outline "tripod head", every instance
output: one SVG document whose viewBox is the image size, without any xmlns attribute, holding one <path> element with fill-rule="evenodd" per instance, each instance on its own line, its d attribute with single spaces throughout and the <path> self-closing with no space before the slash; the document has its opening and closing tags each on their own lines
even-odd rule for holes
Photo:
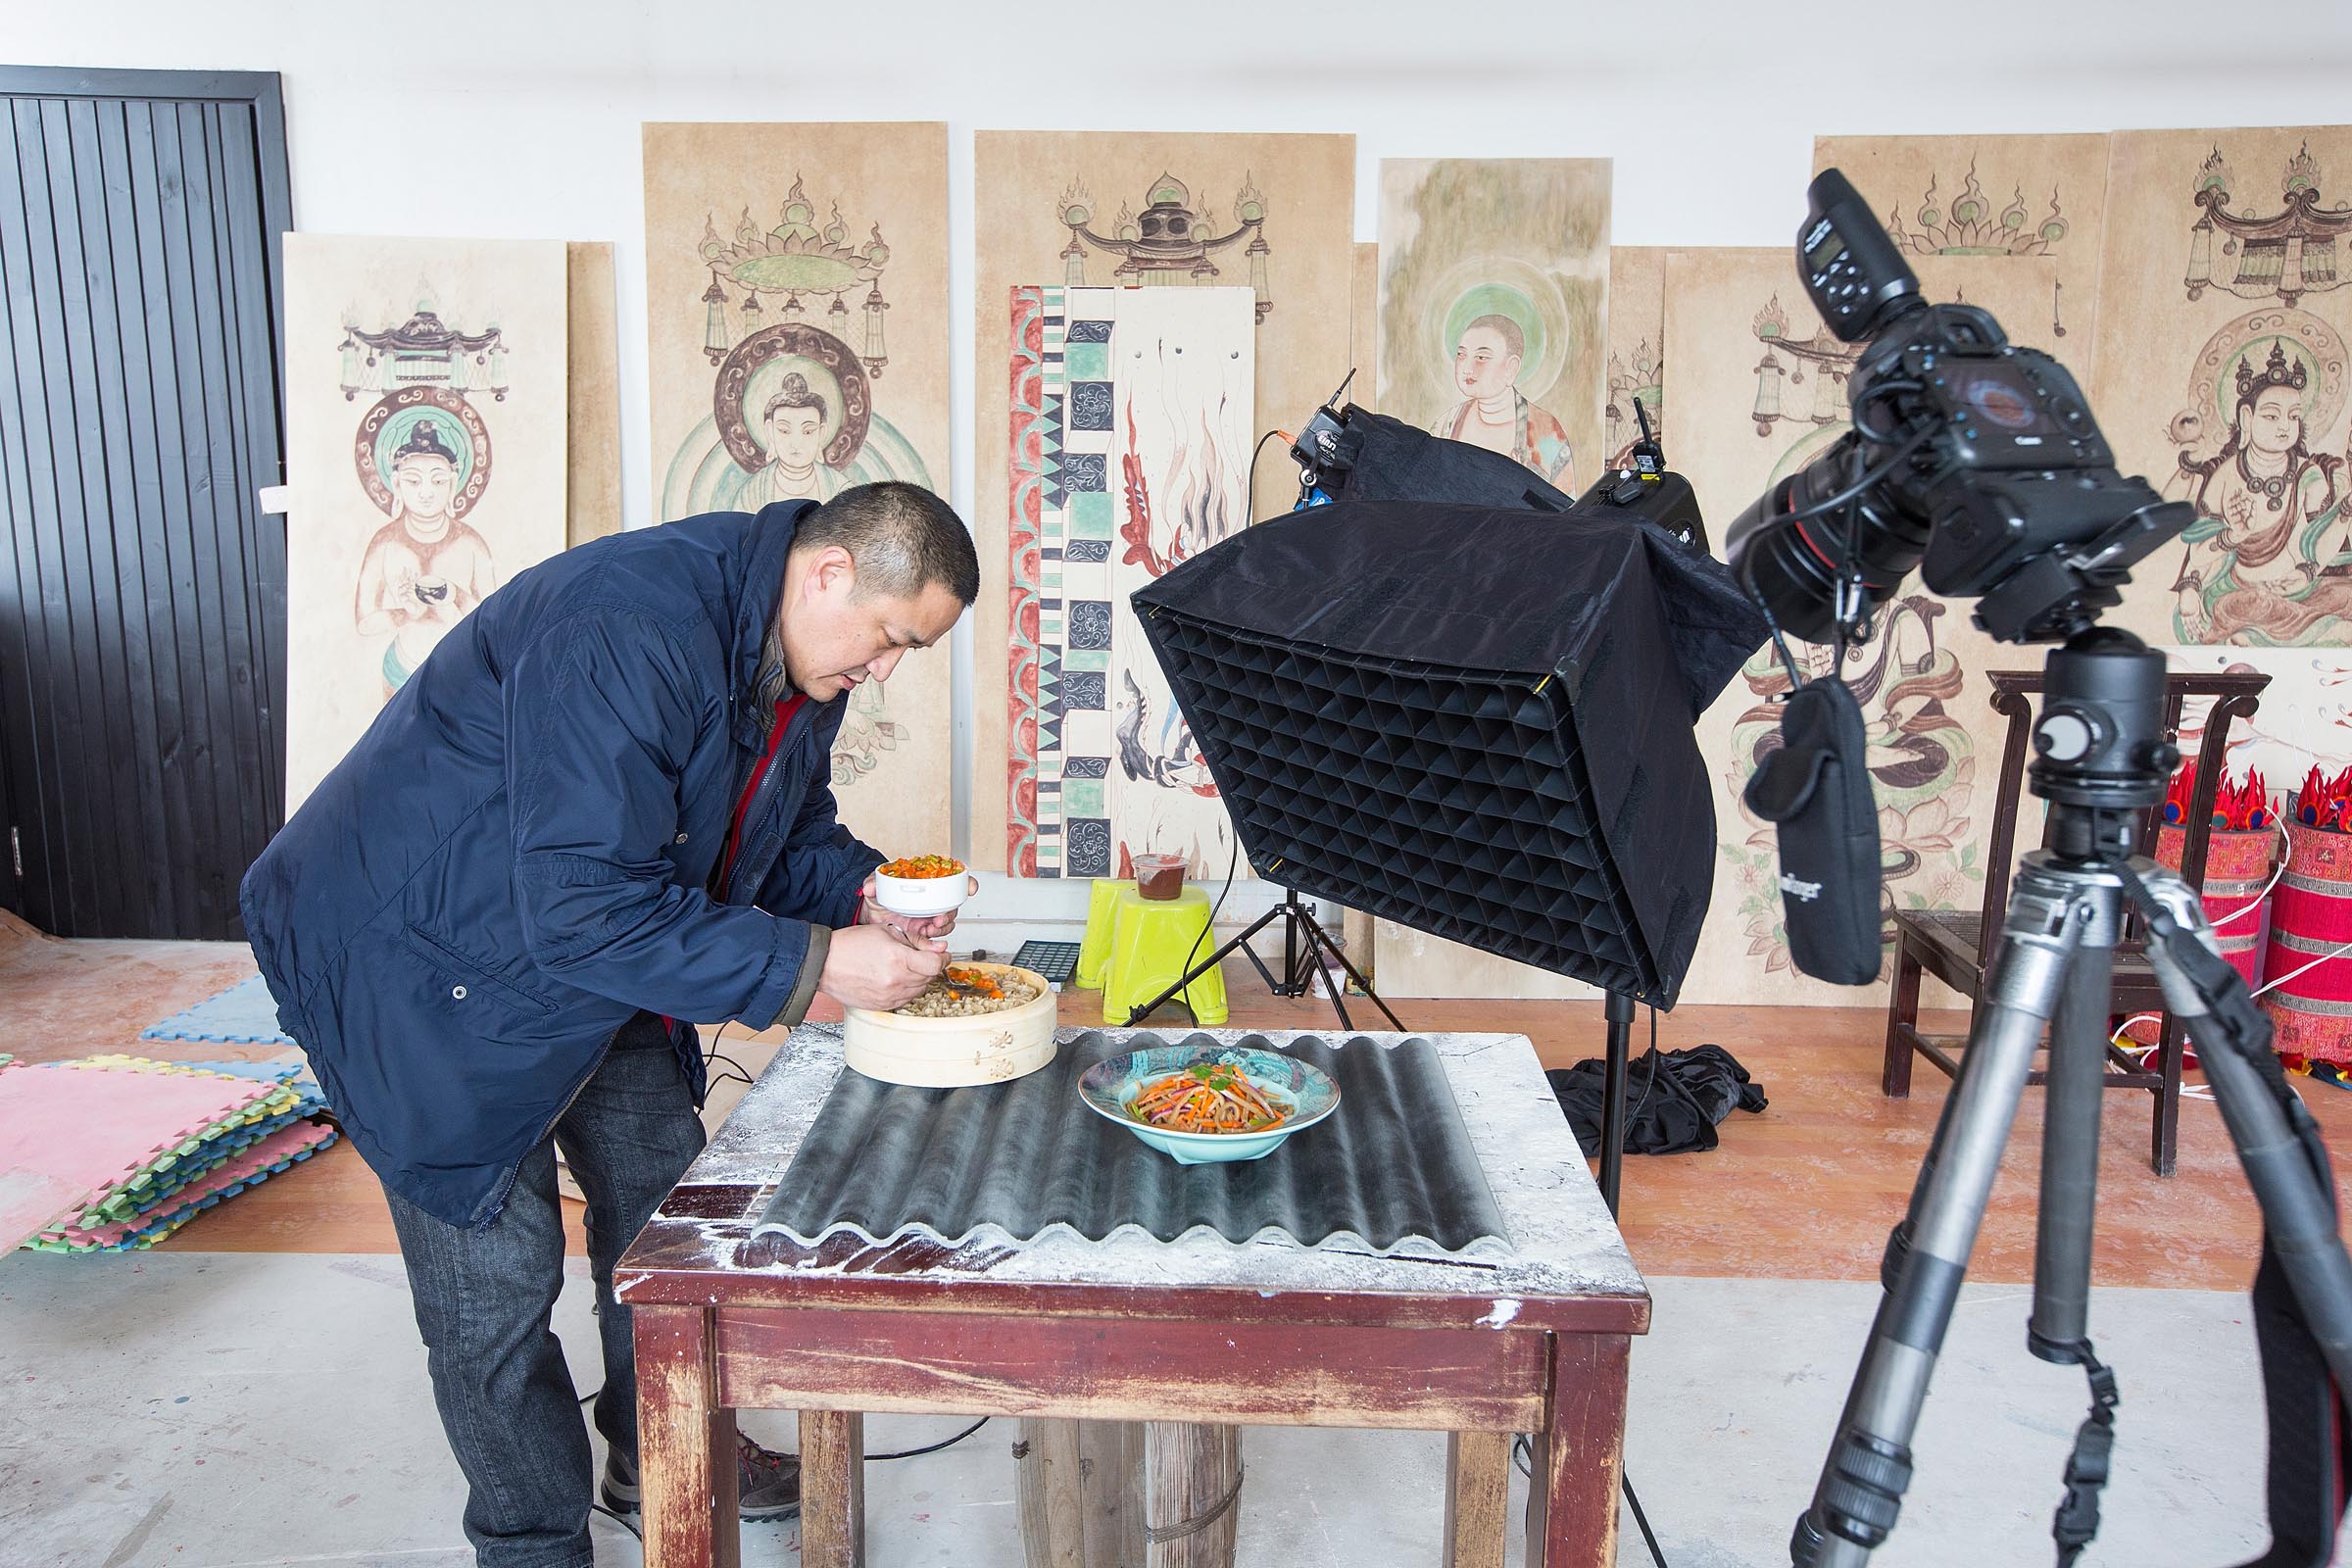
<svg viewBox="0 0 2352 1568">
<path fill-rule="evenodd" d="M 2162 802 L 2166 782 L 2180 754 L 2164 731 L 2165 661 L 2131 632 L 2093 625 L 2079 631 L 2046 656 L 2044 702 L 2031 737 L 2036 754 L 2029 769 L 2029 786 L 2035 795 L 2051 803 L 2049 848 L 2065 862 L 2088 865 L 2115 864 L 2130 858 L 2141 812 Z"/>
</svg>

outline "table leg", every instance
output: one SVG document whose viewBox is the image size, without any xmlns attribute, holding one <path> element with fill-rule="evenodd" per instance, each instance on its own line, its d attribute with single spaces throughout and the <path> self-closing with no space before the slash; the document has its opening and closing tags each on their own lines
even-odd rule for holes
<svg viewBox="0 0 2352 1568">
<path fill-rule="evenodd" d="M 647 1568 L 732 1568 L 740 1561 L 733 1412 L 716 1407 L 709 1312 L 699 1306 L 640 1305 L 633 1312 L 639 1405 L 639 1452 L 642 1518 Z"/>
<path fill-rule="evenodd" d="M 862 1415 L 855 1412 L 803 1410 L 799 1416 L 802 1501 L 801 1561 L 804 1568 L 862 1568 L 864 1553 Z"/>
<path fill-rule="evenodd" d="M 1631 1340 L 1623 1335 L 1554 1334 L 1552 1338 L 1552 1375 L 1546 1428 L 1536 1435 L 1528 1518 L 1527 1568 L 1614 1568 Z"/>
<path fill-rule="evenodd" d="M 1445 1568 L 1503 1568 L 1513 1435 L 1482 1432 L 1449 1432 L 1445 1536 Z"/>
<path fill-rule="evenodd" d="M 711 1494 L 712 1568 L 741 1568 L 740 1498 L 741 1468 L 738 1459 L 738 1433 L 735 1410 L 725 1407 L 713 1407 L 709 1423 L 711 1463 Z M 647 1556 L 647 1568 L 653 1568 L 653 1558 Z"/>
</svg>

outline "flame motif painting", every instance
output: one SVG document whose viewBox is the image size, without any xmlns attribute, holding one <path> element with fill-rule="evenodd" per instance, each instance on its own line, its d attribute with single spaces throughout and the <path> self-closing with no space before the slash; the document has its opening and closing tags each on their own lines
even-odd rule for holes
<svg viewBox="0 0 2352 1568">
<path fill-rule="evenodd" d="M 1255 301 L 1250 287 L 1097 289 L 1020 286 L 1010 292 L 1011 477 L 1007 863 L 1015 875 L 1073 878 L 1129 875 L 1138 853 L 1183 855 L 1193 874 L 1216 874 L 1232 849 L 1231 825 L 1210 775 L 1127 603 L 1131 592 L 1248 525 Z"/>
<path fill-rule="evenodd" d="M 1348 375 L 1353 296 L 1355 146 L 1352 136 L 1178 132 L 981 130 L 973 136 L 971 215 L 976 234 L 973 329 L 981 372 L 974 377 L 971 516 L 984 583 L 973 612 L 973 643 L 986 652 L 972 667 L 967 860 L 975 869 L 1005 870 L 1008 844 L 1033 842 L 1037 808 L 1012 800 L 1015 784 L 1036 782 L 1008 726 L 1035 715 L 1035 701 L 1004 685 L 1020 662 L 1000 662 L 994 650 L 1035 648 L 1007 619 L 1025 594 L 1000 573 L 1022 559 L 1012 530 L 1027 529 L 1035 549 L 1037 517 L 1014 523 L 1009 505 L 1038 483 L 1035 469 L 1021 473 L 1007 434 L 1021 428 L 1014 405 L 1021 388 L 1008 375 L 1008 306 L 1016 287 L 1054 285 L 1067 292 L 1133 286 L 1157 296 L 1240 291 L 1250 299 L 1255 331 L 1253 408 L 1266 424 L 1301 420 Z M 1297 498 L 1296 468 L 1267 455 L 1256 466 L 1246 510 L 1258 519 L 1287 512 Z M 1165 559 L 1172 497 L 1153 480 L 1152 549 Z M 1104 483 L 1125 522 L 1124 479 L 1114 457 Z M 894 291 L 890 321 L 895 378 L 902 318 Z M 1140 740 L 1165 720 L 1165 707 L 1153 707 L 1137 732 Z M 894 250 L 904 250 L 899 228 L 884 224 Z M 1117 522 L 1095 543 L 1119 541 Z"/>
</svg>

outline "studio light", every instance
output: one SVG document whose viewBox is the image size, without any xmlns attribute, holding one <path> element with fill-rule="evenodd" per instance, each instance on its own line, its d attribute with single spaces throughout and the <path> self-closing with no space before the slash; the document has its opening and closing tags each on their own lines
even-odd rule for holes
<svg viewBox="0 0 2352 1568">
<path fill-rule="evenodd" d="M 1588 505 L 1558 514 L 1410 502 L 1342 501 L 1252 526 L 1139 591 L 1132 601 L 1234 819 L 1252 867 L 1266 879 L 1664 1008 L 1674 1004 L 1708 907 L 1715 841 L 1711 785 L 1692 734 L 1693 721 L 1767 634 L 1720 564 L 1620 511 Z"/>
</svg>

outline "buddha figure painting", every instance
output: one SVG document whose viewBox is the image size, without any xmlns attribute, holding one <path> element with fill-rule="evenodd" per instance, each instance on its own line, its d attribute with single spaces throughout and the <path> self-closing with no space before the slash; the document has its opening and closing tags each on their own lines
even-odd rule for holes
<svg viewBox="0 0 2352 1568">
<path fill-rule="evenodd" d="M 460 392 L 440 387 L 409 386 L 384 396 L 363 416 L 354 450 L 361 485 L 386 519 L 372 534 L 360 564 L 354 600 L 354 628 L 363 638 L 383 639 L 381 669 L 385 701 L 400 689 L 446 634 L 499 584 L 491 544 L 468 519 L 487 488 L 492 459 L 489 436 L 479 414 Z"/>
<path fill-rule="evenodd" d="M 1452 367 L 1453 385 L 1464 396 L 1432 424 L 1432 433 L 1503 453 L 1566 492 L 1575 493 L 1574 456 L 1567 432 L 1558 417 L 1529 400 L 1518 383 L 1527 359 L 1528 329 L 1512 314 L 1490 312 L 1471 318 L 1456 334 Z"/>
<path fill-rule="evenodd" d="M 1377 332 L 1378 409 L 1445 438 L 1501 454 L 1571 496 L 1602 466 L 1607 450 L 1610 167 L 1606 160 L 1384 160 L 1382 167 Z"/>
<path fill-rule="evenodd" d="M 2175 624 L 2183 642 L 2286 645 L 2334 640 L 2352 620 L 2352 521 L 2346 517 L 2346 464 L 2340 432 L 2328 431 L 2344 400 L 2342 348 L 2333 331 L 2314 317 L 2302 321 L 2303 331 L 2280 331 L 2286 312 L 2271 311 L 2266 332 L 2237 330 L 2249 323 L 2233 321 L 2220 336 L 2237 339 L 2199 359 L 2227 368 L 2200 380 L 2197 405 L 2176 416 L 2172 436 L 2181 452 L 2168 491 L 2192 503 L 2198 518 L 2183 535 L 2174 581 Z"/>
</svg>

